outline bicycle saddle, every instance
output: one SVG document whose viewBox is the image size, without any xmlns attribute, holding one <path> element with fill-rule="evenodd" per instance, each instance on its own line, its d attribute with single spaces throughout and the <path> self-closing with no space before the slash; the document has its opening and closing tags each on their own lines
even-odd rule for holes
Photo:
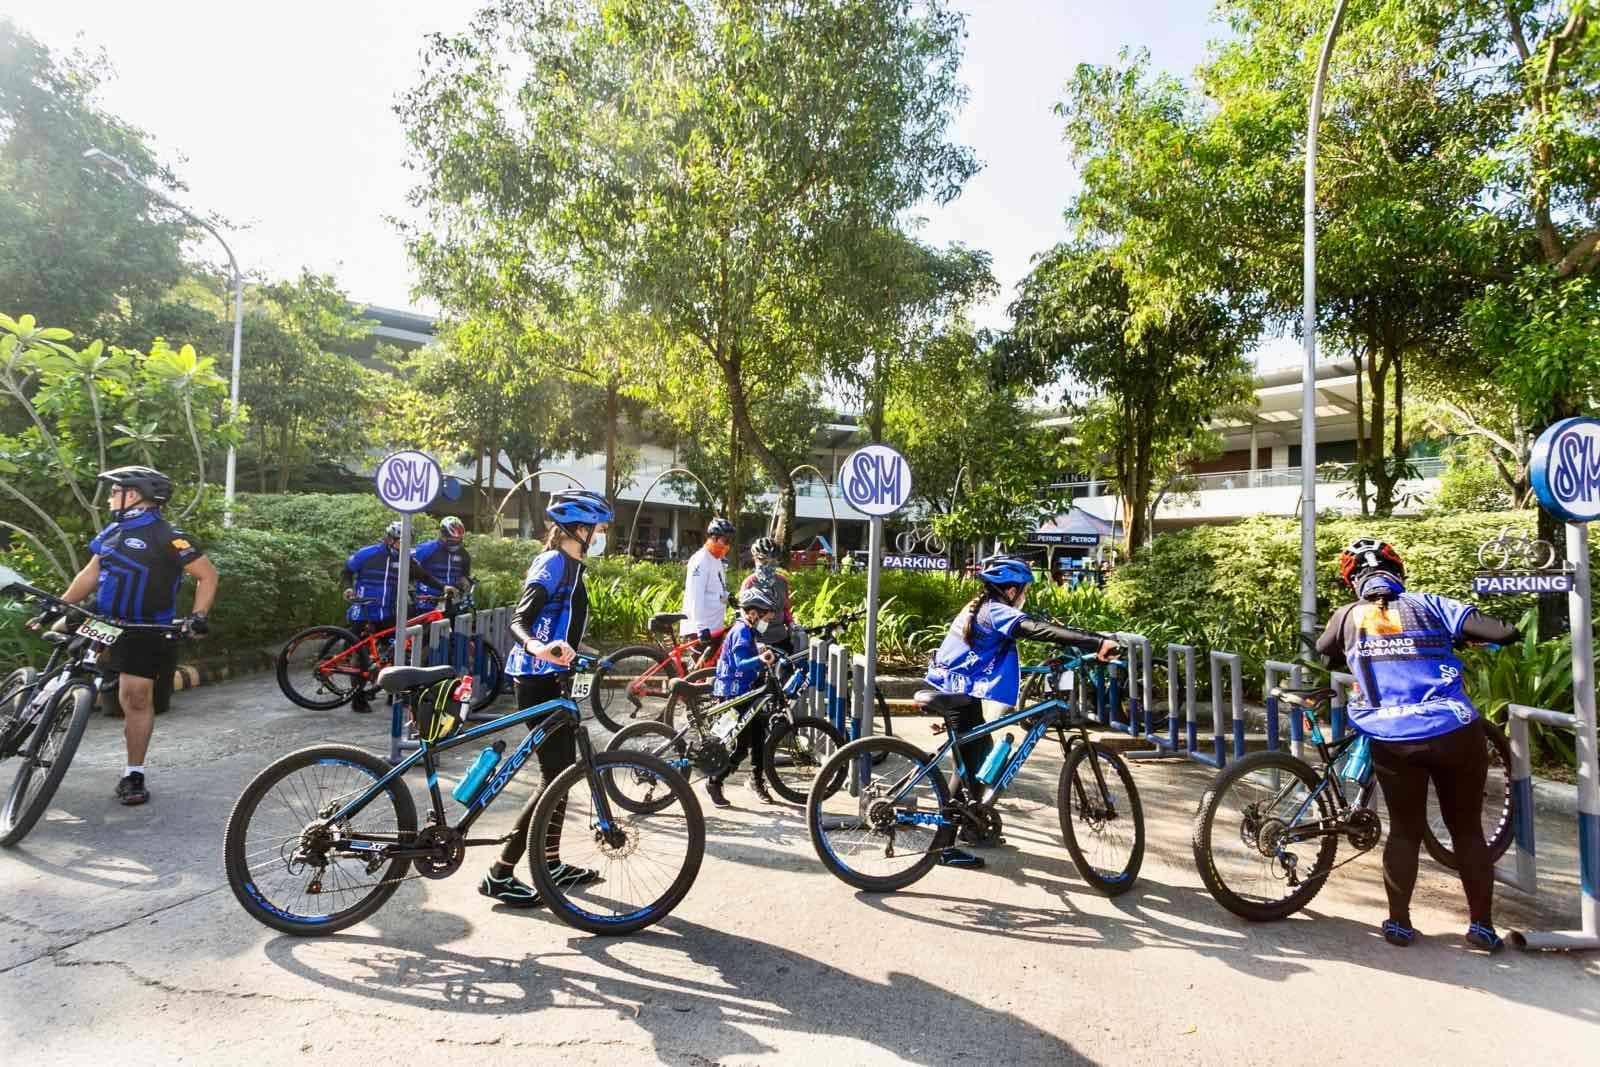
<svg viewBox="0 0 1600 1067">
<path fill-rule="evenodd" d="M 449 665 L 430 667 L 391 666 L 380 671 L 377 680 L 380 687 L 391 693 L 399 693 L 427 686 L 457 677 L 456 669 Z"/>
<path fill-rule="evenodd" d="M 947 693 L 928 689 L 916 691 L 913 699 L 920 708 L 946 716 L 958 713 L 978 699 L 963 693 Z"/>
<path fill-rule="evenodd" d="M 682 613 L 656 613 L 649 618 L 648 625 L 648 631 L 658 633 L 671 633 L 679 622 L 688 617 Z"/>
<path fill-rule="evenodd" d="M 1275 687 L 1271 694 L 1279 699 L 1291 704 L 1307 707 L 1316 707 L 1330 700 L 1337 695 L 1337 691 L 1330 688 L 1315 688 L 1299 689 L 1287 687 Z"/>
</svg>

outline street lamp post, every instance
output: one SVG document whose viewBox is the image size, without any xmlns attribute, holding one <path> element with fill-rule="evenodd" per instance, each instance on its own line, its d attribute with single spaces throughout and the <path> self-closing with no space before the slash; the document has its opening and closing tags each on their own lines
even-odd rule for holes
<svg viewBox="0 0 1600 1067">
<path fill-rule="evenodd" d="M 89 148 L 82 157 L 115 172 L 122 177 L 208 232 L 218 241 L 228 256 L 235 293 L 234 310 L 231 384 L 230 393 L 232 411 L 237 412 L 239 406 L 242 318 L 243 276 L 234 253 L 215 227 L 160 191 L 143 183 L 126 162 L 97 148 Z M 230 443 L 226 464 L 223 526 L 231 526 L 236 480 L 237 448 Z"/>
<path fill-rule="evenodd" d="M 1301 591 L 1301 631 L 1311 638 L 1317 634 L 1316 587 L 1316 322 L 1316 257 L 1315 178 L 1317 144 L 1324 88 L 1333 48 L 1341 27 L 1347 0 L 1338 0 L 1321 52 L 1309 109 L 1304 180 L 1304 293 L 1303 326 L 1304 361 L 1302 398 Z"/>
</svg>

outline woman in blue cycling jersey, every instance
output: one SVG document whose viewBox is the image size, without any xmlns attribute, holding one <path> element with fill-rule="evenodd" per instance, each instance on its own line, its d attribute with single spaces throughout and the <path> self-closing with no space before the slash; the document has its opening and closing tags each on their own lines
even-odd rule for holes
<svg viewBox="0 0 1600 1067">
<path fill-rule="evenodd" d="M 1410 593 L 1404 586 L 1404 563 L 1390 544 L 1363 537 L 1341 553 L 1339 573 L 1358 599 L 1335 612 L 1317 643 L 1317 651 L 1335 662 L 1344 660 L 1358 680 L 1360 696 L 1348 709 L 1355 728 L 1371 737 L 1372 759 L 1391 823 L 1383 860 L 1389 916 L 1381 928 L 1386 941 L 1402 947 L 1416 938 L 1409 912 L 1425 823 L 1428 783 L 1433 782 L 1452 841 L 1470 911 L 1467 942 L 1491 953 L 1503 947 L 1491 921 L 1493 870 L 1480 822 L 1488 762 L 1483 724 L 1462 683 L 1463 668 L 1453 649 L 1467 640 L 1503 644 L 1518 638 L 1516 628 L 1478 613 L 1474 606 L 1437 595 Z"/>
<path fill-rule="evenodd" d="M 986 705 L 1008 711 L 1019 700 L 1020 668 L 1016 642 L 1026 639 L 1094 651 L 1102 661 L 1113 658 L 1119 645 L 1106 635 L 1069 628 L 1022 611 L 1034 575 L 1027 563 L 1016 556 L 999 555 L 983 560 L 977 576 L 983 588 L 954 618 L 945 638 L 930 663 L 925 680 L 941 692 L 966 694 L 974 699 L 951 723 L 958 732 L 972 729 L 983 722 Z M 975 777 L 994 742 L 987 736 L 960 745 L 960 753 L 967 781 L 951 780 L 951 791 L 975 798 L 982 794 Z M 940 858 L 946 865 L 981 867 L 983 861 L 958 849 L 948 849 Z"/>
<path fill-rule="evenodd" d="M 605 531 L 613 512 L 603 497 L 589 491 L 568 491 L 554 495 L 547 509 L 546 551 L 537 556 L 527 571 L 523 590 L 509 626 L 518 643 L 506 658 L 505 672 L 514 679 L 517 707 L 524 709 L 566 696 L 572 673 L 572 663 L 588 622 L 588 599 L 582 562 L 595 535 Z M 529 797 L 499 858 L 479 885 L 479 893 L 514 907 L 536 907 L 543 904 L 536 890 L 515 877 L 514 868 L 526 852 L 529 826 L 540 792 Z M 545 786 L 576 761 L 576 742 L 572 730 L 564 729 L 553 732 L 536 752 Z M 544 842 L 543 855 L 532 862 L 546 861 L 559 886 L 578 886 L 598 879 L 598 871 L 564 865 L 558 857 L 564 800 L 551 824 L 551 837 Z"/>
</svg>

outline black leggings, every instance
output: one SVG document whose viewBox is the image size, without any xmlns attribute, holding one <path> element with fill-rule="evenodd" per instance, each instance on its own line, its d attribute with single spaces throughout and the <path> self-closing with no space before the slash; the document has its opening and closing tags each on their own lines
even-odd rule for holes
<svg viewBox="0 0 1600 1067">
<path fill-rule="evenodd" d="M 1488 764 L 1487 743 L 1481 720 L 1475 720 L 1467 726 L 1444 735 L 1416 742 L 1372 741 L 1373 764 L 1388 809 L 1390 826 L 1383 862 L 1390 918 L 1410 926 L 1409 906 L 1417 875 L 1419 852 L 1427 816 L 1427 793 L 1430 779 L 1439 798 L 1441 812 L 1451 836 L 1472 921 L 1491 925 L 1493 871 L 1482 829 L 1482 808 Z"/>
<path fill-rule="evenodd" d="M 556 777 L 576 761 L 576 742 L 572 729 L 564 727 L 548 735 L 536 752 L 543 780 L 543 787 L 528 799 L 519 815 L 511 836 L 504 846 L 499 862 L 507 867 L 514 867 L 522 858 L 526 850 L 528 832 L 534 810 L 543 792 Z M 516 677 L 515 699 L 520 710 L 564 696 L 569 674 L 560 673 Z M 564 798 L 558 805 L 545 842 L 545 860 L 550 863 L 559 863 L 560 832 L 565 804 Z M 530 732 L 541 720 L 535 719 L 529 725 Z"/>
<path fill-rule="evenodd" d="M 766 775 L 765 754 L 770 716 L 770 711 L 757 712 L 741 733 L 727 766 L 714 780 L 719 783 L 723 782 L 740 766 L 747 755 L 752 755 L 752 781 L 762 782 Z"/>
<path fill-rule="evenodd" d="M 987 734 L 979 738 L 961 743 L 958 747 L 970 793 L 978 789 L 977 773 L 993 747 L 993 735 Z M 975 699 L 953 715 L 946 715 L 946 729 L 957 735 L 981 726 L 985 720 L 982 701 Z M 953 774 L 950 781 L 950 788 L 953 793 L 961 782 Z"/>
</svg>

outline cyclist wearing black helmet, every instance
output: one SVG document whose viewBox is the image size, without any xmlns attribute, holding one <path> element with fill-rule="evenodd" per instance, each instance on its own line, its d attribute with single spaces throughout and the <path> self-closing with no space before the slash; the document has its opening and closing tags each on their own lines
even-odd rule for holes
<svg viewBox="0 0 1600 1067">
<path fill-rule="evenodd" d="M 959 731 L 972 730 L 984 721 L 985 703 L 1007 709 L 1018 703 L 1020 687 L 1020 664 L 1016 644 L 1025 638 L 1094 651 L 1101 660 L 1113 658 L 1118 647 L 1116 640 L 1101 634 L 1073 629 L 1023 613 L 1028 587 L 1035 579 L 1027 562 L 1015 556 L 999 555 L 984 560 L 977 575 L 983 588 L 956 616 L 927 670 L 926 681 L 942 692 L 967 694 L 973 698 L 952 725 Z M 961 745 L 961 759 L 970 781 L 951 781 L 951 791 L 965 791 L 968 796 L 982 795 L 975 776 L 992 747 L 993 739 L 987 736 Z M 952 866 L 982 867 L 981 859 L 953 847 L 941 855 L 941 862 Z"/>
<path fill-rule="evenodd" d="M 759 590 L 771 601 L 777 612 L 777 620 L 787 626 L 793 626 L 793 618 L 788 578 L 779 569 L 782 558 L 782 549 L 777 540 L 769 536 L 758 539 L 751 547 L 755 570 L 743 580 L 739 589 L 740 594 L 753 589 Z"/>
<path fill-rule="evenodd" d="M 126 466 L 102 472 L 97 478 L 109 485 L 108 505 L 111 522 L 89 543 L 92 557 L 72 581 L 61 599 L 73 604 L 94 596 L 94 611 L 113 620 L 137 624 L 171 623 L 174 618 L 179 587 L 185 573 L 196 579 L 193 611 L 184 625 L 189 634 L 204 635 L 209 629 L 207 618 L 218 584 L 218 572 L 192 537 L 168 523 L 159 510 L 172 496 L 172 482 L 165 474 L 146 466 Z M 144 763 L 152 733 L 154 714 L 168 709 L 176 663 L 175 643 L 156 631 L 127 630 L 110 646 L 101 663 L 120 674 L 117 693 L 123 711 L 127 762 L 115 792 L 123 805 L 139 805 L 148 800 Z"/>
<path fill-rule="evenodd" d="M 728 601 L 725 558 L 731 546 L 735 531 L 734 524 L 725 518 L 717 517 L 708 524 L 704 546 L 692 555 L 688 563 L 682 612 L 686 617 L 680 625 L 680 633 L 684 635 L 699 635 L 704 639 L 709 638 L 709 632 L 724 626 Z"/>
<path fill-rule="evenodd" d="M 446 516 L 440 523 L 439 538 L 417 545 L 411 558 L 418 569 L 417 589 L 419 595 L 434 598 L 441 597 L 446 589 L 464 590 L 471 581 L 471 557 L 464 545 L 465 525 L 457 516 Z"/>
<path fill-rule="evenodd" d="M 762 590 L 750 589 L 739 595 L 739 616 L 727 633 L 718 658 L 712 692 L 715 699 L 722 701 L 743 695 L 753 688 L 763 670 L 776 662 L 777 654 L 769 645 L 779 634 L 775 625 L 776 605 Z M 751 790 L 758 798 L 767 804 L 776 803 L 766 788 L 764 760 L 769 712 L 757 713 L 741 734 L 729 761 L 722 773 L 707 780 L 706 791 L 715 806 L 729 807 L 722 785 L 749 753 L 752 759 Z"/>
<path fill-rule="evenodd" d="M 1392 945 L 1408 946 L 1415 936 L 1409 913 L 1426 816 L 1428 782 L 1432 779 L 1454 847 L 1470 912 L 1467 942 L 1491 953 L 1503 946 L 1492 922 L 1493 870 L 1482 831 L 1481 814 L 1487 771 L 1487 747 L 1481 719 L 1462 685 L 1463 668 L 1453 649 L 1467 640 L 1504 644 L 1517 638 L 1516 628 L 1481 614 L 1470 604 L 1437 595 L 1407 592 L 1404 563 L 1392 546 L 1376 538 L 1361 538 L 1340 553 L 1340 576 L 1358 599 L 1335 612 L 1317 643 L 1317 652 L 1348 664 L 1358 681 L 1359 697 L 1348 709 L 1355 728 L 1371 737 L 1372 761 L 1391 821 L 1383 858 L 1389 913 L 1381 932 Z"/>
<path fill-rule="evenodd" d="M 554 495 L 545 511 L 549 522 L 545 539 L 547 547 L 531 564 L 509 628 L 518 643 L 506 658 L 505 673 L 514 679 L 517 706 L 524 709 L 565 696 L 572 674 L 571 664 L 588 622 L 588 599 L 582 562 L 597 534 L 604 533 L 614 513 L 603 497 L 588 491 L 568 491 Z M 514 870 L 527 848 L 528 828 L 540 794 L 534 793 L 525 804 L 499 859 L 480 883 L 479 893 L 515 907 L 536 907 L 543 904 L 536 890 L 515 877 Z M 547 784 L 576 761 L 576 742 L 570 729 L 555 731 L 537 751 L 543 782 Z M 562 806 L 551 823 L 552 838 L 544 842 L 543 855 L 531 859 L 548 863 L 558 885 L 581 885 L 599 879 L 598 871 L 564 865 L 559 858 L 559 830 L 564 810 Z"/>
</svg>

